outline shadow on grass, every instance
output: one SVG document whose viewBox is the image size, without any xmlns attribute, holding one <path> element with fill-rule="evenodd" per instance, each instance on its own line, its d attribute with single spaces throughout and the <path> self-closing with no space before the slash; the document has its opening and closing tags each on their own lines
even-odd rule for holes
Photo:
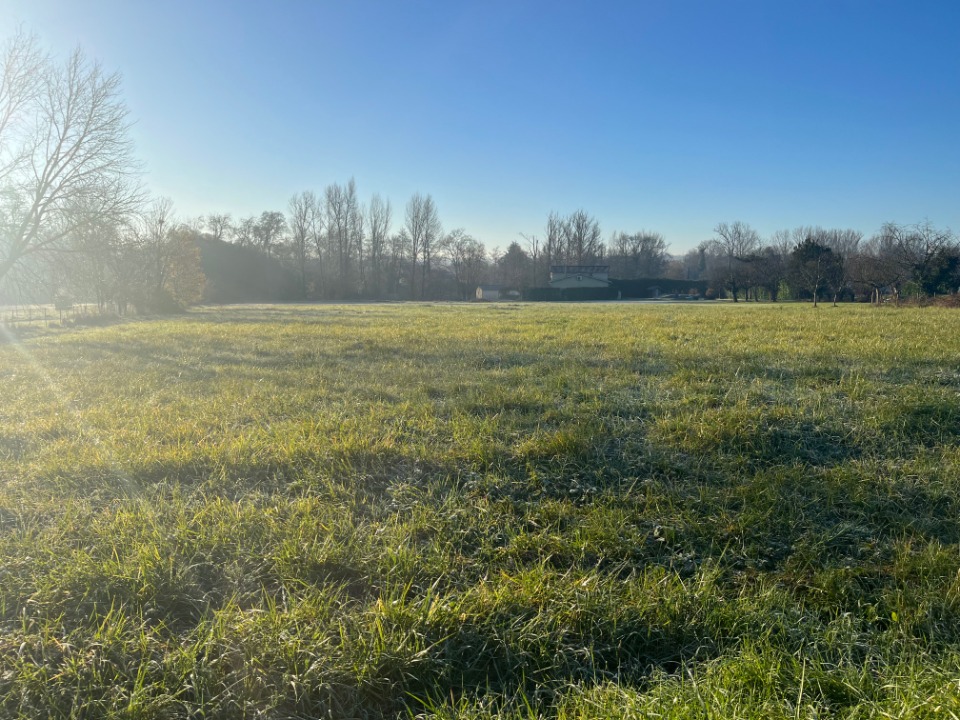
<svg viewBox="0 0 960 720">
<path fill-rule="evenodd" d="M 960 436 L 960 403 L 954 392 L 946 396 L 942 390 L 921 398 L 900 398 L 894 407 L 889 407 L 879 429 L 881 436 L 896 441 L 928 447 L 955 443 Z"/>
<path fill-rule="evenodd" d="M 652 434 L 652 439 L 668 448 L 697 455 L 718 466 L 733 464 L 738 468 L 747 467 L 757 469 L 801 464 L 812 467 L 828 467 L 858 459 L 864 451 L 856 438 L 838 422 L 819 423 L 804 417 L 797 417 L 788 410 L 778 408 L 770 410 L 760 407 L 707 409 L 689 416 L 677 415 L 659 420 Z"/>
</svg>

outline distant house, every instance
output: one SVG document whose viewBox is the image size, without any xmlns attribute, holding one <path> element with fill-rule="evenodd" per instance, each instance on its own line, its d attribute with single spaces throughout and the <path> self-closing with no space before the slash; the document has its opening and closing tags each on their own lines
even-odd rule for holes
<svg viewBox="0 0 960 720">
<path fill-rule="evenodd" d="M 481 285 L 477 287 L 476 294 L 476 299 L 479 301 L 496 301 L 500 299 L 502 286 L 500 285 Z"/>
<path fill-rule="evenodd" d="M 550 267 L 550 274 L 549 287 L 562 289 L 569 288 L 604 288 L 610 286 L 609 271 L 609 265 L 559 265 Z"/>
</svg>

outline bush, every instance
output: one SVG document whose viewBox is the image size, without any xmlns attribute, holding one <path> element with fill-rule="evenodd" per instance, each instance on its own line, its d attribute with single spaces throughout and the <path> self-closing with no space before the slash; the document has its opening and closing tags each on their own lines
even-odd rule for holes
<svg viewBox="0 0 960 720">
<path fill-rule="evenodd" d="M 156 314 L 160 315 L 184 313 L 185 307 L 166 289 L 151 291 L 142 291 L 134 293 L 132 302 L 138 314 Z"/>
<path fill-rule="evenodd" d="M 935 296 L 932 300 L 932 304 L 937 307 L 960 308 L 960 294 L 956 293 L 947 295 Z"/>
</svg>

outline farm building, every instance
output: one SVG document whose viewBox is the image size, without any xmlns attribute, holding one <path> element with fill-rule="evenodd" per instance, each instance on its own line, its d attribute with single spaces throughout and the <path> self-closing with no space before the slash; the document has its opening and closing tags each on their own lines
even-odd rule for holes
<svg viewBox="0 0 960 720">
<path fill-rule="evenodd" d="M 550 267 L 550 274 L 549 287 L 562 289 L 569 288 L 604 288 L 610 286 L 609 271 L 609 265 L 559 265 Z"/>
<path fill-rule="evenodd" d="M 481 285 L 477 287 L 476 294 L 476 300 L 481 301 L 496 301 L 500 299 L 502 287 L 501 285 Z"/>
</svg>

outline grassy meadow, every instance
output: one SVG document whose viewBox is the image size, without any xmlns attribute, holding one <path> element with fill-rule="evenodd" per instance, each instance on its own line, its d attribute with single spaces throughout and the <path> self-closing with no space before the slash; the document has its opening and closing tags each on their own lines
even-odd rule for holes
<svg viewBox="0 0 960 720">
<path fill-rule="evenodd" d="M 0 341 L 0 718 L 765 718 L 958 718 L 960 703 L 960 312 L 934 308 L 811 307 L 806 305 L 480 305 L 271 306 L 203 309 L 175 319 L 134 321 L 110 327 L 44 331 L 25 339 Z"/>
</svg>

